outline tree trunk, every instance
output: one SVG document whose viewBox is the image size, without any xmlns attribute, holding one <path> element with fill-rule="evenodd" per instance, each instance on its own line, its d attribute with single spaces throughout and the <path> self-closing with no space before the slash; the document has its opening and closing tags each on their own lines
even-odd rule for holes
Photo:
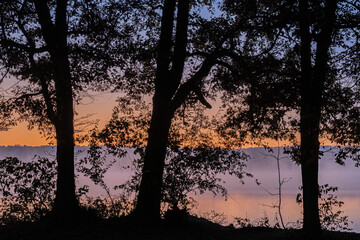
<svg viewBox="0 0 360 240">
<path fill-rule="evenodd" d="M 58 60 L 55 66 L 56 78 L 56 95 L 57 115 L 56 124 L 55 122 L 57 145 L 57 154 L 58 172 L 56 196 L 53 211 L 58 215 L 70 216 L 75 214 L 75 213 L 78 208 L 78 202 L 76 198 L 75 191 L 74 159 L 74 127 L 73 120 L 74 116 L 73 109 L 73 102 L 71 80 L 68 61 L 67 58 L 66 49 L 60 49 L 59 47 L 57 57 Z"/>
<path fill-rule="evenodd" d="M 178 86 L 174 86 L 174 81 L 169 70 L 172 42 L 172 34 L 174 26 L 174 17 L 176 5 L 176 0 L 164 0 L 163 14 L 161 21 L 161 30 L 157 61 L 157 69 L 155 81 L 155 93 L 153 99 L 153 106 L 152 117 L 148 134 L 148 140 L 145 153 L 144 164 L 142 171 L 142 176 L 134 215 L 141 219 L 160 219 L 160 214 L 161 194 L 162 182 L 168 137 L 172 118 L 174 114 L 172 110 L 171 103 L 172 94 Z"/>
<path fill-rule="evenodd" d="M 56 188 L 56 195 L 53 209 L 52 210 L 54 215 L 61 218 L 63 217 L 66 219 L 70 217 L 75 215 L 78 209 L 78 202 L 76 198 L 75 191 L 74 166 L 74 142 L 72 120 L 72 115 L 67 115 L 65 113 L 61 119 L 65 122 L 57 124 L 56 129 L 57 148 L 57 152 L 56 156 L 58 165 L 58 174 Z"/>
<path fill-rule="evenodd" d="M 319 234 L 321 230 L 318 207 L 318 169 L 319 147 L 319 143 L 318 139 L 319 135 L 319 111 L 318 107 L 312 108 L 315 103 L 307 99 L 302 100 L 302 101 L 300 122 L 301 120 L 301 167 L 302 175 L 303 197 L 303 213 L 304 217 L 303 222 L 303 227 L 304 231 L 313 234 Z"/>
<path fill-rule="evenodd" d="M 149 130 L 149 136 L 144 159 L 144 164 L 142 172 L 142 177 L 135 211 L 135 215 L 144 219 L 159 219 L 160 217 L 161 192 L 165 158 L 169 132 L 173 115 L 169 110 L 168 102 L 166 102 L 159 100 L 154 97 L 153 110 L 151 122 Z"/>
<path fill-rule="evenodd" d="M 51 18 L 51 14 L 46 1 L 35 1 L 35 5 L 44 39 L 49 49 L 50 57 L 52 65 L 54 82 L 55 82 L 56 108 L 55 116 L 51 117 L 56 130 L 57 150 L 57 157 L 58 169 L 56 195 L 54 205 L 52 211 L 52 215 L 59 219 L 61 223 L 72 220 L 79 208 L 75 193 L 74 156 L 74 125 L 73 98 L 71 76 L 68 52 L 67 37 L 68 26 L 66 16 L 67 1 L 61 0 L 56 1 L 55 25 Z"/>
<path fill-rule="evenodd" d="M 337 1 L 333 0 L 326 1 L 324 8 L 324 18 L 318 24 L 321 30 L 316 39 L 316 50 L 315 63 L 314 67 L 312 66 L 311 47 L 312 38 L 310 34 L 309 11 L 308 0 L 300 0 L 300 19 L 299 23 L 300 27 L 301 47 L 301 88 L 300 92 L 301 96 L 300 109 L 301 158 L 302 181 L 303 187 L 303 212 L 304 216 L 303 223 L 303 229 L 308 235 L 315 236 L 321 235 L 321 226 L 319 216 L 318 200 L 319 196 L 318 173 L 319 151 L 320 144 L 319 142 L 321 113 L 324 89 L 327 78 L 329 53 L 335 21 L 335 14 L 337 5 Z"/>
</svg>

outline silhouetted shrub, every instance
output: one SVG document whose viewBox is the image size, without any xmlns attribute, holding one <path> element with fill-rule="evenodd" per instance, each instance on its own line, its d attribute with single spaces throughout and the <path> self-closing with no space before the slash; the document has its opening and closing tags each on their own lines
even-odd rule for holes
<svg viewBox="0 0 360 240">
<path fill-rule="evenodd" d="M 210 212 L 206 212 L 201 215 L 201 217 L 209 220 L 214 223 L 225 226 L 228 222 L 228 218 L 225 214 L 220 212 L 216 212 L 215 210 L 211 210 Z"/>
<path fill-rule="evenodd" d="M 36 221 L 50 211 L 54 201 L 56 186 L 56 162 L 48 159 L 39 157 L 35 160 L 28 162 L 24 162 L 12 156 L 0 161 L 0 224 L 3 225 L 21 221 L 30 222 Z M 87 196 L 89 189 L 87 185 L 77 188 L 76 193 L 82 207 L 90 211 L 97 216 L 104 218 L 117 217 L 129 214 L 133 207 L 133 202 L 128 198 L 123 195 L 117 196 L 111 196 L 109 191 L 109 196 L 104 198 Z M 78 169 L 86 169 L 89 171 L 84 175 L 90 177 L 91 180 L 97 179 L 102 187 L 107 187 L 102 177 L 108 168 L 104 169 L 97 165 L 96 169 L 90 170 L 84 167 Z M 82 161 L 80 164 L 84 164 Z"/>
<path fill-rule="evenodd" d="M 33 221 L 37 220 L 48 212 L 51 208 L 55 191 L 55 186 L 56 166 L 55 161 L 52 161 L 46 158 L 38 158 L 37 160 L 29 162 L 23 162 L 16 158 L 9 157 L 3 160 L 0 160 L 0 192 L 1 196 L 0 213 L 0 224 L 6 224 L 18 221 Z"/>
<path fill-rule="evenodd" d="M 194 204 L 194 200 L 188 194 L 201 194 L 207 191 L 227 197 L 227 191 L 220 175 L 228 174 L 237 177 L 240 183 L 244 183 L 243 178 L 253 176 L 245 170 L 248 157 L 243 151 L 218 147 L 221 139 L 213 128 L 213 124 L 210 118 L 204 112 L 204 108 L 200 105 L 196 105 L 196 111 L 188 109 L 179 110 L 173 120 L 169 134 L 163 175 L 161 209 L 163 214 L 168 210 L 177 208 L 189 211 Z M 106 170 L 108 165 L 104 160 L 106 154 L 121 158 L 131 151 L 133 162 L 127 167 L 133 169 L 134 173 L 129 180 L 114 188 L 121 190 L 125 195 L 134 197 L 139 190 L 141 179 L 148 133 L 147 132 L 150 123 L 151 113 L 151 106 L 143 98 L 136 96 L 129 96 L 117 99 L 118 104 L 114 109 L 112 117 L 103 130 L 99 131 L 95 128 L 87 138 L 87 142 L 92 143 L 85 161 L 89 166 L 81 170 L 92 179 L 94 183 L 100 185 L 109 193 L 109 190 L 98 177 L 103 175 L 102 169 Z M 102 149 L 99 145 L 105 145 L 107 149 Z"/>
<path fill-rule="evenodd" d="M 92 197 L 86 196 L 81 199 L 81 205 L 87 209 L 95 213 L 98 217 L 105 218 L 114 218 L 128 215 L 134 208 L 134 204 L 132 200 L 122 195 L 117 196 L 103 197 Z"/>
<path fill-rule="evenodd" d="M 271 226 L 270 221 L 266 213 L 267 212 L 264 212 L 264 216 L 258 219 L 256 219 L 253 221 L 252 221 L 248 218 L 235 217 L 235 219 L 234 226 L 237 228 L 241 228 L 258 227 L 262 227 L 269 228 L 273 227 L 276 228 L 277 224 L 276 222 L 274 226 Z"/>
<path fill-rule="evenodd" d="M 319 213 L 321 225 L 323 229 L 330 230 L 343 230 L 348 231 L 352 229 L 348 227 L 350 222 L 348 216 L 343 215 L 344 212 L 340 210 L 344 203 L 343 201 L 338 200 L 338 199 L 334 192 L 338 191 L 338 187 L 329 186 L 330 185 L 326 184 L 319 186 Z M 297 203 L 300 204 L 302 203 L 302 195 L 299 193 L 296 198 Z"/>
</svg>

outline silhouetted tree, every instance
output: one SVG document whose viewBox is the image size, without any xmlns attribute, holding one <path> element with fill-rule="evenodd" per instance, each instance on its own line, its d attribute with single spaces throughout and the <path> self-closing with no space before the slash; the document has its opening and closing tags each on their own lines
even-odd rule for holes
<svg viewBox="0 0 360 240">
<path fill-rule="evenodd" d="M 144 158 L 144 165 L 142 171 L 142 177 L 136 207 L 133 213 L 139 217 L 150 218 L 159 218 L 162 186 L 166 151 L 171 123 L 177 109 L 190 99 L 198 100 L 206 107 L 211 108 L 210 104 L 205 100 L 203 89 L 206 82 L 212 71 L 222 67 L 226 63 L 220 60 L 230 55 L 236 42 L 232 39 L 240 39 L 240 33 L 249 18 L 252 9 L 246 9 L 241 12 L 219 17 L 215 16 L 208 19 L 199 15 L 196 11 L 202 6 L 204 2 L 165 0 L 162 8 L 161 25 L 158 37 L 158 45 L 151 49 L 157 49 L 156 54 L 152 55 L 139 71 L 139 76 L 144 76 L 143 71 L 148 69 L 155 71 L 149 65 L 154 66 L 154 55 L 156 55 L 156 72 L 146 71 L 148 77 L 154 77 L 153 88 L 152 83 L 148 81 L 150 90 L 144 93 L 150 93 L 154 90 L 152 115 L 148 132 L 148 138 Z M 219 36 L 214 36 L 214 32 L 218 32 Z M 211 5 L 211 1 L 206 3 Z"/>
<path fill-rule="evenodd" d="M 357 14 L 359 7 L 356 1 L 276 1 L 269 3 L 259 1 L 258 14 L 267 18 L 258 17 L 269 29 L 254 28 L 258 34 L 270 33 L 269 37 L 274 46 L 268 54 L 262 57 L 252 57 L 246 63 L 241 75 L 245 81 L 240 81 L 230 75 L 229 80 L 224 87 L 231 93 L 224 98 L 236 104 L 243 104 L 236 108 L 229 107 L 226 113 L 229 119 L 218 129 L 232 138 L 260 141 L 268 138 L 287 140 L 299 145 L 292 154 L 293 159 L 302 165 L 304 202 L 304 230 L 311 234 L 321 234 L 318 210 L 318 160 L 321 155 L 319 148 L 321 137 L 340 143 L 350 143 L 357 140 L 352 134 L 358 131 L 358 121 L 354 119 L 358 114 L 356 87 L 351 90 L 350 86 L 357 82 L 357 70 L 347 67 L 346 56 L 350 57 L 350 51 L 356 49 L 358 40 L 355 36 L 358 31 L 359 23 Z M 297 142 L 297 133 L 300 133 L 301 143 Z M 252 34 L 252 41 L 257 41 L 256 35 Z M 336 155 L 339 160 L 345 154 Z M 234 93 L 238 93 L 238 97 L 234 97 Z M 274 39 L 272 31 L 276 33 Z"/>
<path fill-rule="evenodd" d="M 326 1 L 324 7 L 320 9 L 322 18 L 319 18 L 315 23 L 318 29 L 316 33 L 316 50 L 315 57 L 312 53 L 312 41 L 309 18 L 309 2 L 304 0 L 299 2 L 299 26 L 301 43 L 300 48 L 301 73 L 300 80 L 300 94 L 301 98 L 300 105 L 300 135 L 301 133 L 300 159 L 302 174 L 303 193 L 304 199 L 303 203 L 304 219 L 303 228 L 307 233 L 318 234 L 321 230 L 318 207 L 318 194 L 319 190 L 318 179 L 318 164 L 320 143 L 319 142 L 320 128 L 321 110 L 323 106 L 323 94 L 327 77 L 330 46 L 332 42 L 336 18 L 337 1 Z"/>
<path fill-rule="evenodd" d="M 342 86 L 336 87 L 330 92 L 326 94 L 325 103 L 328 106 L 326 110 L 328 117 L 321 122 L 325 133 L 329 135 L 332 142 L 339 145 L 335 155 L 336 162 L 343 165 L 348 157 L 355 161 L 355 166 L 359 167 L 360 157 L 359 139 L 360 123 L 359 92 L 359 69 L 360 43 L 358 37 L 360 33 L 360 16 L 359 18 L 360 4 L 358 1 L 340 1 L 338 5 L 339 7 L 338 20 L 336 24 L 336 28 L 340 37 L 335 40 L 336 44 L 341 46 L 342 51 L 335 56 L 333 61 L 342 67 L 338 70 L 339 80 L 335 83 Z"/>
<path fill-rule="evenodd" d="M 115 1 L 98 2 L 94 1 L 87 2 L 54 0 L 48 1 L 4 1 L 0 6 L 0 41 L 1 63 L 7 70 L 8 75 L 21 81 L 28 80 L 28 84 L 24 81 L 12 90 L 15 96 L 2 102 L 1 110 L 8 114 L 15 109 L 20 116 L 19 120 L 28 120 L 30 128 L 36 125 L 45 133 L 51 132 L 54 126 L 57 145 L 57 172 L 56 197 L 52 211 L 54 215 L 67 218 L 78 213 L 78 201 L 75 195 L 74 162 L 74 102 L 80 100 L 80 92 L 90 88 L 103 88 L 109 85 L 110 77 L 116 75 L 116 69 L 120 68 L 123 61 L 123 54 L 129 41 L 133 36 L 130 32 L 134 29 L 129 26 L 130 17 L 124 20 L 122 14 L 131 8 L 132 4 L 123 5 Z"/>
</svg>

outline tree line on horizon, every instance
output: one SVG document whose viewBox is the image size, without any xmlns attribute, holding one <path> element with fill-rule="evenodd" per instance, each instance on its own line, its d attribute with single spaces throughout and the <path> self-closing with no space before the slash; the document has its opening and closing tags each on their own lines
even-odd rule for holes
<svg viewBox="0 0 360 240">
<path fill-rule="evenodd" d="M 74 132 L 74 105 L 79 103 L 86 92 L 110 90 L 126 95 L 119 98 L 111 120 L 105 129 L 94 133 L 94 143 L 105 143 L 113 154 L 121 154 L 116 146 L 144 146 L 136 205 L 132 215 L 140 219 L 154 220 L 160 218 L 160 205 L 163 198 L 164 170 L 169 147 L 181 159 L 180 146 L 194 146 L 186 151 L 218 162 L 222 169 L 235 168 L 236 156 L 229 158 L 215 158 L 222 155 L 219 144 L 225 149 L 239 147 L 247 142 L 261 143 L 261 139 L 286 140 L 293 145 L 289 152 L 293 160 L 301 165 L 303 200 L 303 228 L 305 232 L 320 235 L 319 205 L 318 162 L 321 155 L 319 139 L 326 138 L 335 145 L 346 146 L 334 157 L 339 164 L 348 157 L 359 161 L 360 111 L 359 107 L 360 27 L 360 3 L 355 0 L 279 0 L 275 1 L 257 0 L 209 0 L 166 0 L 162 1 L 146 0 L 125 1 L 121 0 L 85 1 L 41 0 L 2 0 L 0 4 L 0 50 L 1 82 L 11 77 L 19 83 L 12 88 L 11 95 L 0 95 L 0 127 L 10 126 L 20 121 L 27 121 L 30 128 L 37 127 L 44 136 L 56 138 L 57 177 L 55 199 L 51 214 L 62 221 L 75 218 L 79 212 L 79 203 L 75 193 L 74 154 L 75 139 Z M 209 120 L 203 110 L 211 107 L 209 99 L 221 104 L 221 114 Z M 208 128 L 211 124 L 219 145 L 208 142 L 209 136 L 198 130 Z M 152 96 L 152 103 L 149 107 L 143 100 L 148 96 Z M 231 159 L 228 165 L 221 165 L 221 159 Z M 189 163 L 196 163 L 196 158 L 190 158 Z M 182 171 L 180 164 L 175 171 Z"/>
</svg>

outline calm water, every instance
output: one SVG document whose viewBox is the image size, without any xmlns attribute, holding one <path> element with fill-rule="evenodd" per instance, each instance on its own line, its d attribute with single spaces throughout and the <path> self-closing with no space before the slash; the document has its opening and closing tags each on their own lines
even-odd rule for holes
<svg viewBox="0 0 360 240">
<path fill-rule="evenodd" d="M 202 216 L 206 216 L 209 212 L 214 211 L 218 213 L 223 213 L 227 218 L 226 224 L 233 223 L 235 217 L 247 218 L 253 221 L 258 220 L 266 215 L 272 224 L 274 224 L 277 210 L 270 206 L 277 205 L 278 196 L 273 196 L 268 193 L 277 193 L 278 183 L 278 175 L 276 161 L 273 157 L 265 157 L 263 147 L 243 150 L 251 157 L 247 163 L 246 170 L 254 175 L 254 178 L 245 178 L 245 184 L 241 184 L 237 178 L 226 175 L 220 176 L 226 183 L 229 195 L 226 201 L 224 197 L 218 196 L 214 197 L 210 192 L 203 195 L 191 195 L 198 203 L 197 207 L 192 210 L 193 213 Z M 360 169 L 355 167 L 353 162 L 347 160 L 345 166 L 341 166 L 335 163 L 332 157 L 333 153 L 327 152 L 320 161 L 319 170 L 319 185 L 326 184 L 338 187 L 338 191 L 334 193 L 344 204 L 341 209 L 344 215 L 349 216 L 349 220 L 353 222 L 350 227 L 356 232 L 360 232 Z M 296 195 L 301 192 L 298 187 L 301 185 L 301 176 L 300 167 L 295 164 L 287 158 L 280 159 L 281 178 L 287 181 L 282 187 L 282 214 L 284 223 L 290 225 L 301 219 L 302 206 L 296 203 Z M 121 168 L 122 164 L 126 164 L 135 157 L 130 155 L 129 159 L 123 159 L 121 163 L 113 167 L 106 176 L 106 182 L 111 186 L 123 182 L 131 176 L 131 171 L 126 171 Z M 92 190 L 94 195 L 105 194 L 102 190 L 93 185 Z M 84 179 L 80 179 L 80 183 L 89 183 Z M 256 185 L 255 178 L 262 184 Z"/>
<path fill-rule="evenodd" d="M 191 211 L 197 215 L 204 216 L 212 211 L 219 213 L 223 213 L 227 218 L 226 224 L 232 223 L 235 217 L 248 218 L 253 221 L 255 221 L 266 216 L 274 223 L 277 210 L 270 206 L 277 203 L 278 197 L 270 195 L 268 192 L 277 193 L 277 168 L 275 159 L 264 155 L 266 152 L 261 148 L 244 149 L 244 151 L 252 157 L 247 163 L 247 171 L 253 174 L 255 178 L 245 178 L 245 184 L 241 184 L 236 178 L 227 175 L 221 176 L 226 183 L 229 195 L 227 200 L 219 196 L 214 196 L 209 193 L 202 195 L 191 195 L 198 203 L 197 207 Z M 339 200 L 343 201 L 344 205 L 341 209 L 345 215 L 349 216 L 349 220 L 354 222 L 350 226 L 355 232 L 360 232 L 360 169 L 355 167 L 353 162 L 347 160 L 345 166 L 340 166 L 334 163 L 331 152 L 327 152 L 320 161 L 319 183 L 339 187 L 339 191 L 335 193 Z M 281 173 L 281 178 L 288 181 L 283 185 L 282 204 L 282 213 L 285 224 L 295 222 L 301 218 L 301 206 L 296 203 L 296 195 L 301 191 L 297 189 L 301 184 L 300 167 L 293 163 L 287 158 L 280 159 Z M 55 148 L 46 146 L 47 147 L 0 147 L 0 159 L 9 156 L 14 156 L 26 161 L 30 160 L 34 155 L 51 157 L 55 156 Z M 131 170 L 124 170 L 122 167 L 130 162 L 135 157 L 131 154 L 114 165 L 105 176 L 105 181 L 110 187 L 122 183 L 132 175 Z M 77 184 L 80 186 L 86 184 L 90 186 L 90 195 L 105 195 L 105 191 L 99 187 L 94 185 L 86 177 L 79 177 Z M 78 152 L 77 157 L 80 158 L 84 156 L 85 147 L 77 147 Z M 262 184 L 259 186 L 254 182 L 256 178 Z M 113 191 L 114 195 L 118 192 Z"/>
</svg>

